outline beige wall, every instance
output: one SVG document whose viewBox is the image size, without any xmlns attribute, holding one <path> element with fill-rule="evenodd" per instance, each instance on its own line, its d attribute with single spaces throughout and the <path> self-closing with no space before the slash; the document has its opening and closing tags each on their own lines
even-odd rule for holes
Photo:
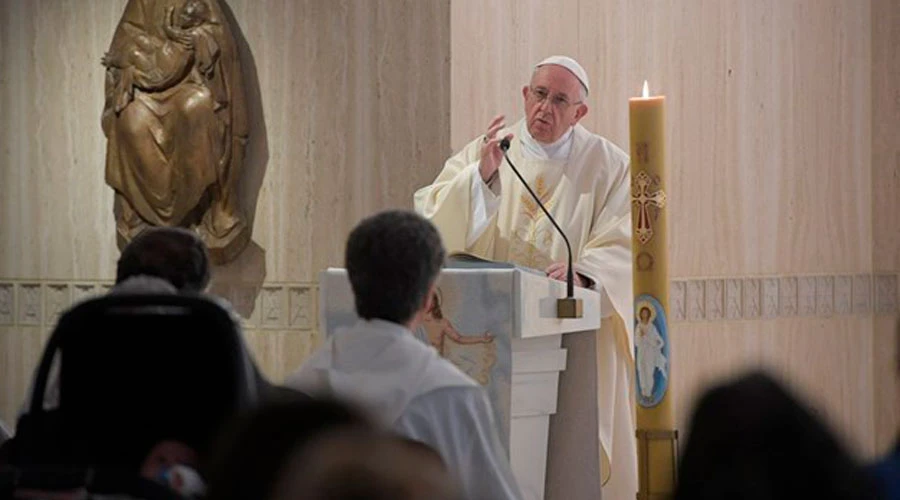
<svg viewBox="0 0 900 500">
<path fill-rule="evenodd" d="M 628 98 L 637 94 L 645 78 L 655 93 L 667 95 L 667 161 L 670 168 L 669 190 L 674 360 L 673 381 L 678 427 L 685 430 L 692 402 L 702 388 L 719 377 L 750 367 L 770 367 L 800 389 L 861 453 L 871 454 L 891 444 L 899 419 L 890 407 L 897 397 L 886 353 L 893 352 L 893 341 L 886 326 L 897 307 L 898 229 L 897 55 L 900 5 L 885 1 L 828 0 L 758 1 L 682 0 L 673 3 L 650 0 L 493 0 L 485 6 L 473 0 L 452 1 L 451 144 L 455 149 L 483 131 L 491 115 L 504 112 L 511 122 L 521 117 L 521 86 L 529 80 L 531 65 L 549 54 L 564 53 L 580 59 L 592 80 L 591 110 L 583 123 L 628 150 Z M 881 59 L 894 65 L 879 67 Z"/>
<path fill-rule="evenodd" d="M 255 217 L 253 244 L 235 263 L 217 271 L 213 289 L 232 301 L 246 319 L 247 336 L 266 372 L 277 381 L 300 363 L 316 340 L 316 276 L 322 268 L 341 265 L 345 235 L 361 217 L 386 207 L 411 207 L 412 191 L 431 180 L 432 170 L 449 152 L 449 0 L 265 0 L 227 0 L 250 52 L 244 62 L 251 80 L 251 117 L 256 135 L 251 136 L 243 196 Z M 56 311 L 83 295 L 98 292 L 113 279 L 116 258 L 111 191 L 104 183 L 105 140 L 100 127 L 104 75 L 100 61 L 125 6 L 126 0 L 0 0 L 0 418 L 11 422 Z"/>
<path fill-rule="evenodd" d="M 346 232 L 359 217 L 386 206 L 409 206 L 412 191 L 435 176 L 448 153 L 481 132 L 493 113 L 518 118 L 530 64 L 552 53 L 567 53 L 581 59 L 594 83 L 586 125 L 627 148 L 627 100 L 647 77 L 654 91 L 667 95 L 673 289 L 674 389 L 680 429 L 685 429 L 691 402 L 705 384 L 750 366 L 771 366 L 794 384 L 866 455 L 885 449 L 896 433 L 898 388 L 892 370 L 900 249 L 898 190 L 900 186 L 900 59 L 900 6 L 892 0 L 678 0 L 529 0 L 357 1 L 228 0 L 250 52 L 256 75 L 254 126 L 244 198 L 255 203 L 254 245 L 237 263 L 220 270 L 215 288 L 245 313 L 248 338 L 266 372 L 277 380 L 301 361 L 316 341 L 316 273 L 327 265 L 339 265 Z M 99 126 L 103 71 L 99 64 L 126 1 L 0 0 L 0 418 L 11 419 L 56 311 L 84 294 L 100 291 L 111 281 L 116 257 L 110 191 L 103 183 L 104 140 Z"/>
<path fill-rule="evenodd" d="M 872 0 L 872 177 L 873 185 L 872 208 L 873 243 L 873 265 L 875 272 L 896 275 L 900 267 L 900 8 L 894 0 Z M 896 438 L 900 422 L 900 362 L 900 316 L 896 307 L 887 307 L 876 319 L 873 342 L 875 349 L 873 368 L 875 375 L 875 422 L 877 443 L 886 445 Z M 899 285 L 894 281 L 892 290 L 896 299 Z"/>
</svg>

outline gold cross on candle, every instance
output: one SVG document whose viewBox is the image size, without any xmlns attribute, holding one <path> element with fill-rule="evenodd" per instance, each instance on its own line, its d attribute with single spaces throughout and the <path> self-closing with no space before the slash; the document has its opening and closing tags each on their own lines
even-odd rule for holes
<svg viewBox="0 0 900 500">
<path fill-rule="evenodd" d="M 647 244 L 653 237 L 653 221 L 655 221 L 659 209 L 665 208 L 666 196 L 665 192 L 661 189 L 652 190 L 653 185 L 659 186 L 659 181 L 655 182 L 645 171 L 641 171 L 634 177 L 634 184 L 632 192 L 632 202 L 638 210 L 635 233 L 640 243 L 643 245 Z M 654 209 L 651 217 L 651 207 Z"/>
</svg>

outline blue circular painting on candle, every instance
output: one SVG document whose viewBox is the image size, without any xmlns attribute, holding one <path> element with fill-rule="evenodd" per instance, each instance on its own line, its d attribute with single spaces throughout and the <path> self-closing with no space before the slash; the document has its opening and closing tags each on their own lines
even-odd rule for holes
<svg viewBox="0 0 900 500">
<path fill-rule="evenodd" d="M 637 400 L 642 407 L 649 408 L 658 405 L 664 397 L 668 386 L 670 350 L 667 323 L 664 309 L 657 299 L 650 295 L 645 294 L 637 297 L 634 305 L 635 321 L 634 335 Z"/>
</svg>

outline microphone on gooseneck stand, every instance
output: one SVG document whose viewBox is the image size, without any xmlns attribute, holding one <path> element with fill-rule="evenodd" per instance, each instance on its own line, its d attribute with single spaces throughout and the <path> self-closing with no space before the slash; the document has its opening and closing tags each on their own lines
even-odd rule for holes
<svg viewBox="0 0 900 500">
<path fill-rule="evenodd" d="M 583 316 L 582 300 L 574 298 L 574 272 L 572 266 L 572 262 L 573 256 L 570 243 L 566 235 L 535 193 L 519 172 L 511 161 L 507 153 L 510 147 L 510 142 L 508 138 L 503 138 L 499 145 L 507 162 L 515 174 L 564 240 L 567 249 L 568 263 L 566 280 L 567 290 L 566 298 L 557 300 L 557 317 L 562 318 L 579 318 Z"/>
</svg>

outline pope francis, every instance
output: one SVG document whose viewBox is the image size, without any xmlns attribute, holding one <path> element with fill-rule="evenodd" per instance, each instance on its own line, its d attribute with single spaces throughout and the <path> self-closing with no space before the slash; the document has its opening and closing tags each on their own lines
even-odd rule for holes
<svg viewBox="0 0 900 500">
<path fill-rule="evenodd" d="M 572 246 L 576 286 L 595 288 L 602 295 L 603 326 L 598 333 L 597 345 L 600 457 L 604 498 L 634 498 L 637 490 L 637 474 L 632 389 L 633 313 L 629 158 L 625 152 L 603 137 L 592 133 L 578 123 L 588 112 L 589 80 L 583 67 L 572 58 L 554 55 L 535 65 L 530 82 L 522 88 L 525 117 L 508 128 L 502 115 L 494 118 L 484 132 L 447 161 L 435 181 L 414 193 L 415 210 L 437 225 L 448 252 L 461 251 L 489 259 L 510 262 L 545 271 L 549 277 L 565 281 L 567 253 L 564 241 L 509 168 L 502 165 L 503 153 L 499 146 L 501 139 L 510 139 L 509 157 L 568 236 Z"/>
</svg>

